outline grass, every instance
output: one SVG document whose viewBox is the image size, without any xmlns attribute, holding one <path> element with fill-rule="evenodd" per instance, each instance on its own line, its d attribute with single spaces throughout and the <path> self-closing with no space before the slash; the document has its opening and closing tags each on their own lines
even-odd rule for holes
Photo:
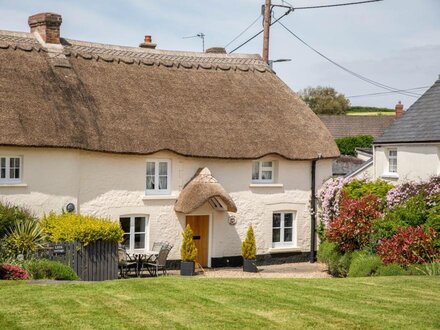
<svg viewBox="0 0 440 330">
<path fill-rule="evenodd" d="M 123 329 L 160 328 L 234 328 L 238 329 L 275 328 L 322 328 L 329 329 L 342 328 L 346 329 L 359 328 L 365 329 L 404 328 L 419 329 L 440 328 L 440 284 L 439 277 L 386 277 L 339 279 L 218 279 L 169 277 L 165 278 L 120 280 L 96 283 L 52 284 L 31 284 L 27 282 L 0 281 L 0 329 Z"/>
</svg>

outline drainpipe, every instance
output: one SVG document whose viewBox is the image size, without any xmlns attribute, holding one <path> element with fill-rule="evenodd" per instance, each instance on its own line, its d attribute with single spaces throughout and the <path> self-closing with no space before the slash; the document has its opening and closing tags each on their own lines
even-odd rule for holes
<svg viewBox="0 0 440 330">
<path fill-rule="evenodd" d="M 310 263 L 314 263 L 316 259 L 316 255 L 315 251 L 316 245 L 316 164 L 318 160 L 322 158 L 322 154 L 318 154 L 318 158 L 312 160 L 311 167 L 311 229 L 310 252 Z"/>
</svg>

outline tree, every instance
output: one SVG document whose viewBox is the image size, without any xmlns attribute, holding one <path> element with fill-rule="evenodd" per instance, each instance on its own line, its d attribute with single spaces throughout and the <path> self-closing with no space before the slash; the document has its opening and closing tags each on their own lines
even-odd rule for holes
<svg viewBox="0 0 440 330">
<path fill-rule="evenodd" d="M 242 248 L 241 246 L 242 254 L 243 258 L 247 260 L 254 260 L 256 257 L 256 245 L 254 233 L 252 226 L 253 225 L 249 225 L 247 232 L 246 238 L 245 239 L 242 243 Z"/>
<path fill-rule="evenodd" d="M 181 260 L 184 261 L 188 262 L 190 261 L 194 262 L 196 260 L 197 256 L 197 249 L 193 240 L 193 233 L 191 228 L 189 224 L 188 224 L 182 234 L 183 238 L 181 249 Z"/>
<path fill-rule="evenodd" d="M 350 106 L 350 102 L 344 95 L 339 93 L 332 87 L 327 87 L 319 86 L 314 88 L 313 87 L 309 87 L 299 91 L 299 95 L 303 101 L 307 103 L 312 110 L 317 114 L 325 114 L 336 115 L 345 114 L 347 110 Z"/>
</svg>

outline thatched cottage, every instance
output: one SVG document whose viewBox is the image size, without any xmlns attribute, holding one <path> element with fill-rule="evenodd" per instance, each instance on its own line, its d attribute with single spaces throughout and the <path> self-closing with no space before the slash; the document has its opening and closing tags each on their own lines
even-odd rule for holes
<svg viewBox="0 0 440 330">
<path fill-rule="evenodd" d="M 138 48 L 108 45 L 60 38 L 61 16 L 51 13 L 42 13 L 29 17 L 30 33 L 0 31 L 0 201 L 26 206 L 39 215 L 52 211 L 59 212 L 67 206 L 70 211 L 110 218 L 121 223 L 126 233 L 126 246 L 132 252 L 140 252 L 150 249 L 153 241 L 166 240 L 174 244 L 170 259 L 178 259 L 182 231 L 187 222 L 193 226 L 195 239 L 199 249 L 199 262 L 205 266 L 233 265 L 240 262 L 240 244 L 250 223 L 254 226 L 259 257 L 267 261 L 303 259 L 309 256 L 314 238 L 311 234 L 314 218 L 310 211 L 311 192 L 331 175 L 331 162 L 339 153 L 331 135 L 315 114 L 287 87 L 258 55 L 229 54 L 214 48 L 204 53 L 157 50 L 148 37 Z"/>
</svg>

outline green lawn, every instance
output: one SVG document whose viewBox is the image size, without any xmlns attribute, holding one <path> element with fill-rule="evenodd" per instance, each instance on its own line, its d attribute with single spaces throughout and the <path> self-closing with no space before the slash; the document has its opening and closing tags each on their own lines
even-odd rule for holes
<svg viewBox="0 0 440 330">
<path fill-rule="evenodd" d="M 340 328 L 349 329 L 353 328 L 372 329 L 396 328 L 417 329 L 440 328 L 440 277 L 387 277 L 340 279 L 219 279 L 167 277 L 155 279 L 134 279 L 95 283 L 85 283 L 46 285 L 4 281 L 0 282 L 0 329 L 46 329 L 50 328 L 67 329 L 95 329 L 186 328 L 246 328 L 250 329 L 263 328 Z"/>
</svg>

